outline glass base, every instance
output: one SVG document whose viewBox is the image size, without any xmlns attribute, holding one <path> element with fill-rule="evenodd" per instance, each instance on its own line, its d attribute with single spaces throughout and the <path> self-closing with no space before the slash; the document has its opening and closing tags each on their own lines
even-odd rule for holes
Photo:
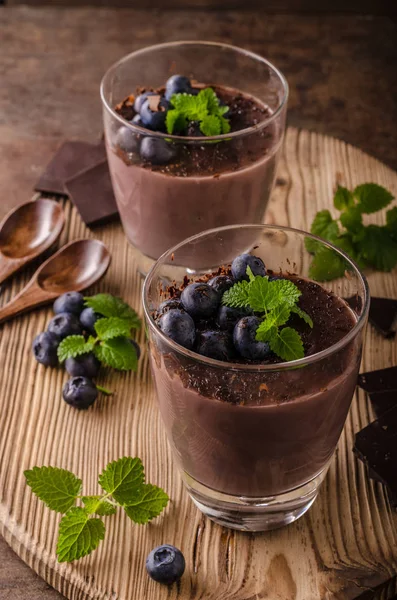
<svg viewBox="0 0 397 600">
<path fill-rule="evenodd" d="M 252 532 L 266 531 L 276 529 L 292 523 L 301 517 L 311 506 L 316 498 L 320 484 L 324 479 L 328 468 L 328 464 L 318 475 L 304 485 L 279 495 L 268 497 L 239 497 L 218 492 L 201 484 L 186 473 L 182 474 L 184 483 L 193 501 L 200 511 L 215 522 L 225 527 L 238 530 Z"/>
</svg>

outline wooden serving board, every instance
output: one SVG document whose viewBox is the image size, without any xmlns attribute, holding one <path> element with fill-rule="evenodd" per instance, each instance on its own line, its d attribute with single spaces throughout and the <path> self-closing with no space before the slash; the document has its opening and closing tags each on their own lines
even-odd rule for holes
<svg viewBox="0 0 397 600">
<path fill-rule="evenodd" d="M 224 529 L 203 517 L 186 495 L 171 457 L 156 405 L 142 327 L 139 337 L 143 350 L 137 374 L 105 373 L 99 383 L 117 391 L 114 397 L 101 399 L 88 411 L 76 412 L 61 400 L 61 388 L 68 375 L 61 369 L 46 369 L 35 362 L 30 348 L 34 336 L 46 328 L 52 308 L 43 308 L 4 325 L 0 333 L 0 532 L 21 558 L 55 588 L 70 599 L 121 600 L 315 600 L 351 600 L 367 589 L 393 577 L 397 571 L 397 513 L 390 506 L 384 488 L 369 480 L 362 464 L 355 459 L 352 450 L 354 433 L 374 418 L 371 408 L 362 390 L 356 394 L 334 459 L 318 499 L 307 515 L 293 525 L 271 533 L 247 534 Z M 164 514 L 146 526 L 135 525 L 122 515 L 106 518 L 106 539 L 92 555 L 72 564 L 57 564 L 55 553 L 59 516 L 48 509 L 27 488 L 22 471 L 35 465 L 51 465 L 70 469 L 83 479 L 85 493 L 97 494 L 97 476 L 105 464 L 124 455 L 140 456 L 145 464 L 148 480 L 164 488 L 172 499 Z M 397 174 L 364 153 L 340 141 L 313 133 L 289 128 L 276 184 L 267 213 L 267 222 L 307 229 L 317 209 L 332 208 L 333 189 L 337 182 L 350 187 L 370 180 L 386 186 L 397 196 Z M 114 260 L 105 278 L 95 289 L 122 296 L 142 313 L 140 299 L 142 282 L 120 225 L 114 224 L 91 231 L 86 228 L 69 202 L 65 202 L 67 224 L 60 243 L 80 237 L 98 237 L 108 245 Z M 188 567 L 180 583 L 170 588 L 151 582 L 145 571 L 145 557 L 154 546 L 169 542 L 183 549 Z M 366 370 L 397 365 L 397 341 L 384 339 L 368 326 L 362 369 Z M 374 273 L 368 277 L 373 295 L 397 298 L 397 278 L 395 274 Z M 0 303 L 4 303 L 21 288 L 34 270 L 33 266 L 1 289 Z"/>
</svg>

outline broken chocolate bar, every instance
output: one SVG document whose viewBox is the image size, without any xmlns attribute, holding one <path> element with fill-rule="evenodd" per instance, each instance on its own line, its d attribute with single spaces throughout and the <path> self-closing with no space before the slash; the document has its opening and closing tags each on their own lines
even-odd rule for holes
<svg viewBox="0 0 397 600">
<path fill-rule="evenodd" d="M 353 600 L 397 600 L 397 577 L 395 576 L 378 586 L 373 589 L 370 589 L 362 593 Z"/>
<path fill-rule="evenodd" d="M 387 488 L 392 505 L 397 506 L 397 405 L 356 434 L 355 439 L 354 451 L 358 458 L 366 464 L 373 478 L 383 483 Z"/>
<path fill-rule="evenodd" d="M 397 315 L 397 300 L 385 298 L 372 297 L 369 312 L 369 321 L 384 337 L 389 338 L 394 337 L 396 332 L 393 328 Z"/>
<path fill-rule="evenodd" d="M 65 186 L 65 182 L 76 175 L 78 173 L 103 161 L 106 157 L 105 147 L 103 143 L 94 144 L 78 141 L 67 141 L 60 147 L 40 178 L 34 189 L 38 191 L 55 194 L 67 194 Z"/>
<path fill-rule="evenodd" d="M 363 373 L 358 376 L 358 385 L 363 389 L 370 394 L 375 393 L 393 391 L 397 391 L 397 366 L 395 366 Z"/>
<path fill-rule="evenodd" d="M 113 192 L 107 161 L 105 160 L 100 163 L 79 173 L 75 176 L 67 181 L 65 185 L 67 193 L 79 212 L 84 222 L 88 225 L 101 224 L 119 216 Z"/>
</svg>

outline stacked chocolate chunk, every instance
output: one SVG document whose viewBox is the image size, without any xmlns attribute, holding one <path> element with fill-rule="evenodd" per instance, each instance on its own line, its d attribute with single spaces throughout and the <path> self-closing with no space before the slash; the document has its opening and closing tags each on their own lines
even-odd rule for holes
<svg viewBox="0 0 397 600">
<path fill-rule="evenodd" d="M 386 485 L 389 493 L 391 503 L 397 507 L 397 366 L 370 372 L 359 375 L 358 385 L 368 393 L 378 419 L 373 422 L 356 434 L 354 452 L 368 467 L 370 477 Z"/>
<path fill-rule="evenodd" d="M 66 141 L 59 149 L 36 184 L 35 190 L 45 193 L 67 195 L 76 206 L 84 222 L 88 225 L 92 225 L 107 221 L 118 215 L 117 207 L 115 201 L 109 172 L 104 143 L 94 144 L 78 141 Z"/>
</svg>

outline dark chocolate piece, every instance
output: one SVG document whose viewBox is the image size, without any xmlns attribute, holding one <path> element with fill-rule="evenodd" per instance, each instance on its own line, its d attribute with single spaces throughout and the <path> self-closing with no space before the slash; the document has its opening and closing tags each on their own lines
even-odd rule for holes
<svg viewBox="0 0 397 600">
<path fill-rule="evenodd" d="M 380 333 L 386 338 L 390 338 L 394 337 L 396 333 L 392 328 L 397 316 L 397 300 L 385 298 L 372 297 L 371 300 L 369 312 L 369 321 L 377 330 Z"/>
<path fill-rule="evenodd" d="M 373 589 L 369 589 L 358 596 L 353 600 L 397 600 L 397 576 L 395 576 L 383 583 L 377 586 Z"/>
<path fill-rule="evenodd" d="M 397 390 L 392 390 L 390 391 L 373 393 L 369 395 L 372 405 L 375 411 L 377 417 L 379 417 L 392 408 L 397 405 Z"/>
<path fill-rule="evenodd" d="M 103 143 L 94 144 L 78 141 L 67 141 L 60 147 L 40 178 L 34 189 L 37 191 L 56 194 L 67 194 L 65 186 L 65 182 L 73 177 L 78 173 L 103 161 L 106 157 L 105 147 Z"/>
<path fill-rule="evenodd" d="M 387 487 L 392 505 L 397 506 L 397 406 L 385 413 L 378 419 L 367 426 L 356 434 L 355 439 L 354 451 L 358 458 L 365 463 L 372 474 L 376 476 L 376 479 L 382 483 Z"/>
<path fill-rule="evenodd" d="M 88 225 L 92 225 L 106 222 L 118 216 L 118 212 L 115 200 L 107 161 L 105 160 L 95 166 L 87 169 L 67 181 L 65 185 L 67 193 L 79 212 L 84 222 Z"/>
<path fill-rule="evenodd" d="M 397 391 L 397 366 L 376 370 L 360 374 L 358 377 L 358 385 L 370 394 L 381 392 Z"/>
</svg>

